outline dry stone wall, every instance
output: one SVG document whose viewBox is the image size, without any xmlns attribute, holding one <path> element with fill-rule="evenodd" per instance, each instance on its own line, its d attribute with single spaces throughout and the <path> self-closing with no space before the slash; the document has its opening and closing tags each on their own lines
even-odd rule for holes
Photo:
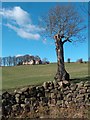
<svg viewBox="0 0 90 120">
<path fill-rule="evenodd" d="M 49 82 L 44 82 L 42 86 L 35 86 L 26 88 L 26 87 L 19 90 L 16 90 L 12 93 L 4 92 L 2 95 L 2 117 L 5 118 L 15 117 L 17 116 L 24 111 L 29 112 L 33 110 L 36 111 L 38 106 L 55 106 L 57 105 L 61 107 L 66 108 L 73 103 L 75 103 L 75 105 L 79 107 L 79 106 L 83 105 L 86 106 L 90 106 L 90 83 L 89 81 L 77 83 L 76 84 L 68 82 L 68 81 L 59 82 L 55 81 L 51 82 L 51 81 Z"/>
</svg>

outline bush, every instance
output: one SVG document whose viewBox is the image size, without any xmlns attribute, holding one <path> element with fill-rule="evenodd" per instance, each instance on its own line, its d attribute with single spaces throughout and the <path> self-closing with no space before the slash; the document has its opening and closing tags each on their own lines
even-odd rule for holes
<svg viewBox="0 0 90 120">
<path fill-rule="evenodd" d="M 70 58 L 69 59 L 68 57 L 67 62 L 70 63 Z"/>
<path fill-rule="evenodd" d="M 75 62 L 82 63 L 83 63 L 83 59 L 81 59 L 83 58 L 79 59 Z"/>
</svg>

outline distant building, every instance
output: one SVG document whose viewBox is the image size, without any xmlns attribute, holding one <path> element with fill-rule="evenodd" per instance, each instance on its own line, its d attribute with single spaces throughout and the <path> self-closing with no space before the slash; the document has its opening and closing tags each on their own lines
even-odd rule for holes
<svg viewBox="0 0 90 120">
<path fill-rule="evenodd" d="M 41 64 L 42 64 L 42 61 L 40 60 L 36 60 L 35 63 L 36 65 Z"/>
<path fill-rule="evenodd" d="M 31 61 L 27 61 L 23 62 L 23 65 L 34 65 L 35 64 L 35 60 L 29 60 Z"/>
<path fill-rule="evenodd" d="M 23 55 L 19 55 L 11 57 L 11 56 L 0 58 L 0 66 L 15 66 L 18 65 L 16 66 L 23 65 L 33 65 L 37 64 L 35 65 L 42 64 L 43 64 L 43 62 L 39 56 L 32 56 L 27 54 L 25 55 L 21 56 Z M 44 61 L 44 64 L 48 64 L 48 61 Z"/>
<path fill-rule="evenodd" d="M 75 62 L 79 63 L 83 63 L 83 59 L 81 59 L 83 58 L 79 59 Z"/>
</svg>

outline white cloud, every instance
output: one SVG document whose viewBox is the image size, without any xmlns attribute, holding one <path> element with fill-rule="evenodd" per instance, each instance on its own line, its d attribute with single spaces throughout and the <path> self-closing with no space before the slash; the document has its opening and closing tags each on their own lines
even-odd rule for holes
<svg viewBox="0 0 90 120">
<path fill-rule="evenodd" d="M 47 38 L 43 39 L 43 43 L 46 44 L 47 44 L 47 39 L 45 39 Z"/>
<path fill-rule="evenodd" d="M 43 28 L 41 28 L 35 25 L 29 24 L 25 26 L 24 26 L 28 32 L 33 32 L 35 31 L 38 32 L 46 30 Z"/>
<path fill-rule="evenodd" d="M 0 14 L 4 17 L 15 22 L 17 22 L 15 23 L 21 26 L 22 24 L 22 26 L 27 23 L 27 24 L 31 22 L 30 15 L 28 13 L 18 6 L 15 7 L 11 9 L 7 9 L 3 8 L 4 9 L 0 10 Z"/>
<path fill-rule="evenodd" d="M 15 31 L 17 34 L 19 36 L 26 39 L 31 39 L 36 40 L 40 39 L 40 35 L 39 32 L 46 30 L 43 28 L 41 28 L 36 25 L 32 24 L 30 16 L 28 12 L 23 10 L 21 7 L 17 6 L 16 7 L 9 9 L 4 8 L 1 10 L 0 11 L 0 15 L 2 15 L 6 20 L 7 18 L 7 24 L 4 25 L 11 29 Z"/>
<path fill-rule="evenodd" d="M 36 40 L 40 39 L 40 35 L 39 34 L 35 34 L 26 32 L 22 29 L 18 29 L 17 34 L 23 38 Z"/>
<path fill-rule="evenodd" d="M 20 37 L 27 39 L 37 40 L 40 39 L 40 36 L 37 32 L 37 34 L 26 32 L 24 29 L 15 27 L 16 26 L 12 26 L 11 24 L 8 24 L 4 25 L 11 29 L 15 31 Z"/>
<path fill-rule="evenodd" d="M 14 57 L 19 57 L 24 55 L 19 54 Z"/>
<path fill-rule="evenodd" d="M 41 17 L 39 16 L 38 18 L 39 22 L 42 22 L 43 21 Z"/>
</svg>

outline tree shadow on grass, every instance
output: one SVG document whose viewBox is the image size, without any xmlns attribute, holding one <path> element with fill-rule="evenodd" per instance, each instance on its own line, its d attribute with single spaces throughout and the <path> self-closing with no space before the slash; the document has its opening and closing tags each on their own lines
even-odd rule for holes
<svg viewBox="0 0 90 120">
<path fill-rule="evenodd" d="M 90 81 L 90 76 L 86 76 L 88 77 L 85 77 L 81 78 L 83 77 L 79 78 L 70 79 L 71 82 L 78 83 L 82 81 L 86 82 L 84 81 Z"/>
</svg>

